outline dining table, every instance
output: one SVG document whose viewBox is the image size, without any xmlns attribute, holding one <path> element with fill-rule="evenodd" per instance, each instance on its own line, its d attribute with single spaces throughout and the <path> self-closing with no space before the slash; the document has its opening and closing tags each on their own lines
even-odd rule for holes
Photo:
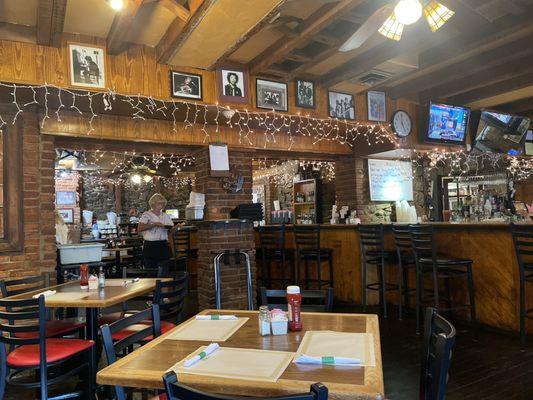
<svg viewBox="0 0 533 400">
<path fill-rule="evenodd" d="M 380 400 L 384 398 L 384 391 L 378 318 L 376 315 L 339 313 L 302 313 L 303 329 L 298 332 L 289 332 L 283 335 L 260 336 L 259 332 L 258 311 L 216 310 L 203 310 L 197 315 L 216 315 L 215 320 L 221 315 L 234 315 L 240 319 L 249 318 L 227 340 L 220 342 L 220 346 L 242 349 L 270 350 L 280 352 L 297 352 L 307 332 L 326 331 L 368 334 L 371 338 L 371 349 L 375 362 L 370 366 L 338 365 L 318 365 L 289 363 L 276 381 L 253 380 L 248 377 L 230 379 L 222 376 L 207 376 L 190 373 L 178 374 L 178 381 L 193 388 L 219 394 L 241 396 L 281 396 L 308 392 L 311 384 L 321 382 L 328 388 L 330 400 Z M 97 383 L 101 385 L 116 385 L 126 387 L 150 389 L 163 389 L 162 376 L 180 361 L 185 359 L 201 347 L 209 345 L 210 341 L 198 340 L 194 337 L 187 340 L 175 339 L 182 326 L 199 317 L 195 316 L 98 372 Z"/>
<path fill-rule="evenodd" d="M 98 325 L 99 310 L 119 304 L 155 290 L 157 280 L 165 281 L 170 279 L 164 278 L 161 279 L 149 278 L 135 280 L 129 279 L 106 279 L 106 284 L 104 288 L 92 290 L 85 289 L 81 289 L 79 280 L 65 283 L 30 292 L 25 293 L 10 297 L 7 299 L 20 299 L 29 298 L 45 291 L 55 291 L 55 294 L 45 296 L 45 306 L 48 308 L 80 308 L 85 309 L 86 321 L 86 339 L 95 341 L 98 344 Z M 98 354 L 97 350 L 98 346 L 93 346 L 90 351 L 90 364 L 92 371 L 90 375 L 92 386 L 91 394 L 94 399 L 96 384 L 96 371 L 98 363 Z"/>
</svg>

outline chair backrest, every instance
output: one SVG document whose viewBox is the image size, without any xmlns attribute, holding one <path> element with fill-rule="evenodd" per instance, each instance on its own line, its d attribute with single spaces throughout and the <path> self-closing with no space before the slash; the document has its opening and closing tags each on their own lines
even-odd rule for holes
<svg viewBox="0 0 533 400">
<path fill-rule="evenodd" d="M 177 382 L 177 375 L 173 372 L 168 372 L 163 376 L 163 380 L 168 400 L 261 400 L 269 399 L 268 400 L 328 400 L 328 388 L 321 383 L 316 383 L 311 385 L 310 392 L 301 394 L 266 398 L 267 397 L 255 398 L 253 397 L 217 395 L 208 393 L 194 389 Z"/>
<path fill-rule="evenodd" d="M 515 251 L 519 266 L 519 267 L 523 274 L 524 268 L 524 263 L 533 261 L 533 226 L 529 225 L 518 225 L 513 223 L 511 225 L 511 229 Z"/>
<path fill-rule="evenodd" d="M 393 224 L 392 227 L 393 235 L 396 248 L 400 251 L 412 251 L 411 235 L 410 234 L 409 225 L 405 224 Z"/>
<path fill-rule="evenodd" d="M 186 228 L 177 227 L 172 230 L 172 238 L 174 253 L 175 256 L 179 256 L 188 255 L 190 251 L 191 247 L 191 228 L 185 227 Z"/>
<path fill-rule="evenodd" d="M 332 312 L 333 306 L 333 302 L 334 292 L 332 287 L 325 290 L 304 290 L 301 292 L 302 298 L 302 311 L 311 312 Z M 267 305 L 271 309 L 278 308 L 287 311 L 286 290 L 272 290 L 262 287 L 260 288 L 262 305 Z"/>
<path fill-rule="evenodd" d="M 384 249 L 384 229 L 383 224 L 359 224 L 357 228 L 359 235 L 359 241 L 360 245 L 361 253 L 363 257 L 370 257 L 368 253 L 369 250 L 380 252 L 383 257 L 385 256 Z M 376 257 L 372 254 L 372 258 Z"/>
<path fill-rule="evenodd" d="M 411 242 L 413 251 L 415 255 L 417 261 L 423 257 L 431 257 L 434 264 L 436 263 L 436 249 L 434 237 L 434 229 L 433 225 L 429 224 L 410 224 L 409 227 Z"/>
<path fill-rule="evenodd" d="M 149 308 L 112 323 L 103 325 L 100 329 L 104 348 L 108 365 L 113 364 L 122 353 L 130 347 L 136 344 L 140 344 L 148 338 L 155 338 L 161 335 L 161 331 L 159 307 L 156 303 Z M 126 396 L 123 387 L 115 386 L 117 400 L 125 400 Z M 124 330 L 128 331 L 131 327 L 131 334 L 126 335 L 118 340 L 114 340 L 113 335 Z M 146 320 L 151 320 L 152 324 L 146 323 Z"/>
<path fill-rule="evenodd" d="M 6 280 L 0 280 L 0 291 L 3 298 L 13 296 L 31 291 L 42 289 L 50 286 L 50 273 L 44 273 L 40 275 L 5 281 Z"/>
<path fill-rule="evenodd" d="M 293 229 L 295 242 L 297 251 L 304 250 L 320 250 L 320 225 L 311 225 L 295 224 Z"/>
<path fill-rule="evenodd" d="M 177 273 L 173 280 L 165 282 L 157 280 L 153 303 L 159 305 L 160 314 L 162 320 L 178 323 L 181 323 L 181 314 L 187 292 L 188 284 L 188 272 L 183 271 Z"/>
<path fill-rule="evenodd" d="M 424 346 L 422 354 L 419 396 L 419 400 L 444 400 L 445 396 L 452 351 L 455 340 L 456 331 L 453 325 L 437 313 L 434 308 L 427 308 L 425 319 Z"/>
<path fill-rule="evenodd" d="M 284 249 L 285 243 L 285 225 L 278 225 L 276 226 L 259 226 L 258 230 L 260 245 L 262 252 L 265 250 L 276 250 L 280 251 Z"/>
</svg>

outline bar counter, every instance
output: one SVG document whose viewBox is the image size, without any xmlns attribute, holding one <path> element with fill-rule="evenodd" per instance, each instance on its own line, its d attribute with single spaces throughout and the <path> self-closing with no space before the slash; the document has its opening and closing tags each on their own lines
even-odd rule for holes
<svg viewBox="0 0 533 400">
<path fill-rule="evenodd" d="M 462 258 L 469 258 L 474 261 L 473 268 L 476 308 L 478 321 L 487 325 L 506 330 L 519 331 L 519 289 L 518 266 L 514 250 L 509 223 L 488 223 L 434 223 L 439 253 Z M 348 304 L 361 304 L 361 277 L 359 240 L 356 225 L 335 225 L 323 224 L 321 228 L 321 247 L 333 248 L 334 280 L 334 289 L 336 301 Z M 390 225 L 385 225 L 386 247 L 389 251 L 395 249 Z M 454 300 L 466 303 L 466 289 L 463 285 L 451 295 Z M 295 248 L 292 226 L 287 224 L 286 248 Z M 390 268 L 387 280 L 391 283 L 396 283 L 396 268 Z M 388 294 L 388 299 L 394 303 L 399 300 L 395 292 Z M 527 331 L 533 334 L 533 324 L 530 320 L 527 324 Z M 414 288 L 414 275 L 409 277 L 409 286 Z M 466 284 L 462 281 L 452 282 L 452 287 Z M 259 249 L 259 239 L 256 229 L 256 244 Z M 529 298 L 528 308 L 533 307 Z M 322 271 L 327 271 L 325 263 Z"/>
</svg>

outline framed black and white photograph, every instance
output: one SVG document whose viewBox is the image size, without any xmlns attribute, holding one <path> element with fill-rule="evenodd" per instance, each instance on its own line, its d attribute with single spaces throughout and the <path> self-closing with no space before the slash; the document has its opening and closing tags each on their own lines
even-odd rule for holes
<svg viewBox="0 0 533 400">
<path fill-rule="evenodd" d="M 65 223 L 70 224 L 74 223 L 74 210 L 72 209 L 57 209 L 58 213 L 62 218 Z"/>
<path fill-rule="evenodd" d="M 295 101 L 297 107 L 306 108 L 310 108 L 315 109 L 315 87 L 314 82 L 310 81 L 297 79 L 295 82 L 295 89 L 296 103 Z"/>
<path fill-rule="evenodd" d="M 236 68 L 221 68 L 217 70 L 217 76 L 219 99 L 220 102 L 233 103 L 250 103 L 249 92 L 249 86 L 248 75 L 246 71 Z"/>
<path fill-rule="evenodd" d="M 198 100 L 202 100 L 202 76 L 197 74 L 187 73 L 183 72 L 171 71 L 171 93 L 172 97 L 179 98 L 193 99 Z"/>
<path fill-rule="evenodd" d="M 256 79 L 256 103 L 257 108 L 288 112 L 287 93 L 287 84 L 285 83 L 261 79 Z"/>
<path fill-rule="evenodd" d="M 76 205 L 77 203 L 77 193 L 74 191 L 60 191 L 56 192 L 56 204 L 59 205 Z"/>
<path fill-rule="evenodd" d="M 384 92 L 373 91 L 369 91 L 367 94 L 368 120 L 371 121 L 378 121 L 383 122 L 387 121 L 386 112 L 386 97 Z"/>
<path fill-rule="evenodd" d="M 331 91 L 328 91 L 329 116 L 333 118 L 346 119 L 355 120 L 355 109 L 354 96 L 350 94 L 343 93 Z"/>
<path fill-rule="evenodd" d="M 105 56 L 105 47 L 93 45 L 89 46 L 80 44 L 68 43 L 69 55 L 69 63 L 70 85 L 77 87 L 106 89 Z"/>
</svg>

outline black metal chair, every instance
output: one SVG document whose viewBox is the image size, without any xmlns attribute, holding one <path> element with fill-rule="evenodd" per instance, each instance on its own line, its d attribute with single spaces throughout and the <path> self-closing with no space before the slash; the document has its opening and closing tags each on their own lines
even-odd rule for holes
<svg viewBox="0 0 533 400">
<path fill-rule="evenodd" d="M 419 332 L 420 324 L 421 311 L 424 306 L 424 279 L 428 274 L 432 279 L 432 294 L 431 296 L 432 304 L 439 312 L 466 309 L 470 310 L 471 322 L 476 323 L 476 318 L 473 277 L 472 270 L 473 261 L 470 259 L 465 259 L 455 258 L 444 255 L 438 255 L 437 251 L 433 225 L 429 224 L 425 225 L 421 224 L 409 225 L 413 250 L 415 255 L 417 267 L 417 332 Z M 452 306 L 450 279 L 460 277 L 466 279 L 468 293 L 469 303 Z M 439 287 L 440 281 L 444 281 L 445 287 L 445 296 L 441 295 Z M 440 307 L 443 299 L 446 303 L 446 307 Z"/>
<path fill-rule="evenodd" d="M 526 341 L 526 319 L 533 319 L 533 308 L 527 308 L 526 299 L 526 283 L 533 283 L 533 226 L 529 225 L 520 225 L 512 224 L 511 227 L 516 256 L 517 258 L 519 270 L 519 289 L 520 287 L 519 298 L 520 309 L 519 311 L 521 344 L 525 347 Z"/>
<path fill-rule="evenodd" d="M 136 313 L 119 320 L 110 324 L 106 324 L 100 327 L 103 344 L 108 365 L 112 364 L 132 350 L 135 345 L 142 345 L 161 335 L 161 329 L 159 307 L 157 304 L 153 304 L 150 308 Z M 114 386 L 117 400 L 126 400 L 126 394 L 123 386 Z"/>
<path fill-rule="evenodd" d="M 40 275 L 6 281 L 4 280 L 0 280 L 0 291 L 3 299 L 13 296 L 50 287 L 50 273 L 44 273 Z M 46 309 L 46 327 L 45 331 L 47 337 L 59 337 L 78 333 L 82 338 L 86 324 L 75 319 L 53 319 L 53 314 L 50 309 Z M 6 311 L 13 311 L 9 309 Z"/>
<path fill-rule="evenodd" d="M 265 397 L 257 398 L 258 397 L 218 395 L 208 393 L 195 389 L 189 387 L 178 382 L 176 374 L 173 372 L 168 372 L 163 376 L 163 380 L 168 400 L 328 400 L 328 388 L 321 383 L 312 384 L 308 393 L 266 398 Z"/>
<path fill-rule="evenodd" d="M 400 290 L 399 284 L 390 284 L 386 282 L 386 268 L 396 261 L 394 252 L 386 251 L 384 240 L 384 228 L 382 224 L 367 224 L 369 225 L 359 224 L 358 229 L 361 256 L 362 276 L 362 301 L 363 311 L 366 311 L 368 290 L 379 291 L 379 302 L 383 317 L 387 319 L 387 305 L 386 296 L 387 292 Z M 369 266 L 376 267 L 378 278 L 378 282 L 367 283 L 367 272 Z M 401 281 L 401 275 L 399 275 L 399 281 Z"/>
<path fill-rule="evenodd" d="M 187 291 L 189 276 L 186 271 L 182 271 L 179 275 L 176 275 L 172 281 L 158 281 L 157 280 L 153 303 L 159 305 L 161 320 L 176 325 L 182 322 L 181 317 Z M 166 330 L 162 324 L 162 328 L 165 333 Z"/>
<path fill-rule="evenodd" d="M 301 292 L 302 298 L 302 304 L 301 309 L 305 312 L 332 312 L 333 306 L 333 299 L 334 297 L 333 288 L 328 288 L 325 290 L 304 290 Z M 260 287 L 261 300 L 261 304 L 267 306 L 271 309 L 278 308 L 287 311 L 286 290 L 269 290 L 264 287 Z"/>
<path fill-rule="evenodd" d="M 416 302 L 416 286 L 411 288 L 409 286 L 409 269 L 411 268 L 415 270 L 415 277 L 416 275 L 416 260 L 413 252 L 409 228 L 409 225 L 392 224 L 392 228 L 396 251 L 396 255 L 399 269 L 398 273 L 399 277 L 398 281 L 400 297 L 399 300 L 399 319 L 401 320 L 403 316 L 403 307 L 409 307 L 409 296 L 411 295 L 415 296 L 415 304 Z"/>
<path fill-rule="evenodd" d="M 309 289 L 310 282 L 315 282 L 318 290 L 325 286 L 334 287 L 333 272 L 333 250 L 330 248 L 322 248 L 320 243 L 321 241 L 321 234 L 320 225 L 294 225 L 294 237 L 296 245 L 296 257 L 297 261 L 296 274 L 296 279 L 299 283 L 301 274 L 301 263 L 305 262 L 305 274 L 304 285 L 305 289 Z M 327 280 L 323 280 L 321 270 L 323 261 L 329 262 L 329 276 Z M 316 264 L 316 279 L 310 279 L 308 262 L 310 261 Z"/>
<path fill-rule="evenodd" d="M 82 398 L 89 398 L 88 393 L 92 393 L 92 386 L 91 379 L 87 379 L 87 392 L 79 391 L 48 398 L 48 386 L 67 381 L 87 370 L 86 378 L 96 373 L 92 369 L 89 359 L 89 350 L 95 345 L 93 341 L 78 339 L 46 338 L 46 312 L 44 295 L 36 299 L 8 300 L 4 299 L 0 300 L 0 399 L 4 396 L 6 385 L 28 389 L 35 389 L 37 397 L 44 400 L 53 399 L 62 399 L 75 397 Z M 6 352 L 6 346 L 11 349 Z"/>
<path fill-rule="evenodd" d="M 277 226 L 259 226 L 258 230 L 260 246 L 261 268 L 261 282 L 264 287 L 272 288 L 272 281 L 279 281 L 283 287 L 295 282 L 294 255 L 293 251 L 288 251 L 285 247 L 285 225 L 279 225 Z M 272 263 L 275 262 L 280 266 L 281 278 L 272 278 Z M 288 260 L 290 264 L 289 277 L 286 276 L 286 263 Z"/>
<path fill-rule="evenodd" d="M 444 400 L 445 396 L 452 353 L 452 350 L 455 340 L 456 331 L 453 325 L 437 313 L 434 308 L 427 308 L 425 318 L 424 347 L 422 352 L 419 400 Z"/>
</svg>

